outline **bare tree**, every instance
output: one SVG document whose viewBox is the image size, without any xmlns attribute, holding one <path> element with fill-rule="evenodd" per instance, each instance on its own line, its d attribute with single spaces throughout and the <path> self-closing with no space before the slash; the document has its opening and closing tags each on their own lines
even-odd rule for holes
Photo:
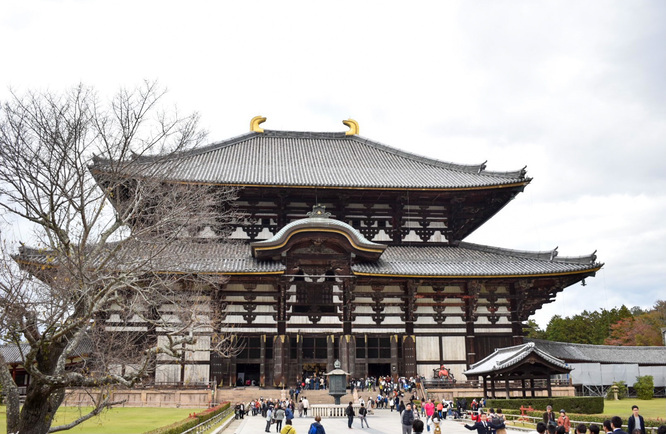
<svg viewBox="0 0 666 434">
<path fill-rule="evenodd" d="M 19 392 L 6 362 L 0 353 L 0 380 L 7 395 L 7 427 L 9 433 L 47 433 L 71 428 L 113 404 L 105 393 L 94 393 L 95 410 L 66 426 L 52 427 L 53 418 L 68 388 L 83 387 L 98 389 L 115 385 L 131 387 L 153 375 L 157 358 L 177 358 L 195 343 L 198 335 L 214 332 L 215 314 L 204 296 L 222 280 L 189 273 L 169 273 L 186 262 L 193 235 L 205 227 L 215 227 L 218 234 L 234 217 L 230 205 L 236 192 L 209 187 L 169 183 L 167 174 L 181 155 L 201 143 L 206 136 L 199 130 L 197 114 L 181 117 L 175 112 L 162 111 L 157 105 L 164 93 L 152 82 L 135 89 L 120 91 L 109 104 L 101 104 L 95 92 L 81 85 L 61 95 L 45 92 L 16 96 L 0 108 L 0 209 L 34 226 L 33 249 L 23 246 L 16 253 L 3 235 L 0 270 L 0 327 L 8 333 L 2 338 L 19 352 L 20 362 L 31 378 L 23 407 L 19 410 Z M 229 338 L 215 336 L 219 351 L 229 351 Z"/>
</svg>

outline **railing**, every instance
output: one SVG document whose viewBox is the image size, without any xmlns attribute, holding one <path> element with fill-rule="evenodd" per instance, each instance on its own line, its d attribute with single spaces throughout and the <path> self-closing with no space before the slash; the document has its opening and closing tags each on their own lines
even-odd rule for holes
<svg viewBox="0 0 666 434">
<path fill-rule="evenodd" d="M 183 432 L 182 434 L 197 434 L 206 432 L 220 424 L 226 417 L 230 416 L 233 410 L 230 406 L 229 408 L 209 419 Z"/>
<path fill-rule="evenodd" d="M 321 404 L 318 404 L 309 406 L 308 412 L 314 417 L 318 415 L 323 418 L 340 418 L 347 417 L 345 411 L 348 405 Z M 360 404 L 351 405 L 358 416 L 358 411 L 360 408 Z"/>
</svg>

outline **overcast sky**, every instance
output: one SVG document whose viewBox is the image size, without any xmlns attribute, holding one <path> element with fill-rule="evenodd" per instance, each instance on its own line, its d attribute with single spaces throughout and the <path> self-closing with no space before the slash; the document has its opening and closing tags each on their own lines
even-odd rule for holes
<svg viewBox="0 0 666 434">
<path fill-rule="evenodd" d="M 549 250 L 559 246 L 559 256 L 585 255 L 595 250 L 605 267 L 584 286 L 571 286 L 533 317 L 544 327 L 553 314 L 569 316 L 587 310 L 625 305 L 649 308 L 659 299 L 666 299 L 666 92 L 666 1 L 445 1 L 421 2 L 359 1 L 299 2 L 277 1 L 226 2 L 180 1 L 50 1 L 4 0 L 0 6 L 0 38 L 3 56 L 0 71 L 0 101 L 7 99 L 10 87 L 20 92 L 30 89 L 62 90 L 82 82 L 109 96 L 123 86 L 133 87 L 145 79 L 157 80 L 169 90 L 168 99 L 185 111 L 199 111 L 211 142 L 246 133 L 253 115 L 267 116 L 266 129 L 310 131 L 346 131 L 341 121 L 350 117 L 359 122 L 361 135 L 387 145 L 445 161 L 473 164 L 488 160 L 488 170 L 515 170 L 526 166 L 533 182 L 511 203 L 466 241 L 514 249 Z"/>
</svg>

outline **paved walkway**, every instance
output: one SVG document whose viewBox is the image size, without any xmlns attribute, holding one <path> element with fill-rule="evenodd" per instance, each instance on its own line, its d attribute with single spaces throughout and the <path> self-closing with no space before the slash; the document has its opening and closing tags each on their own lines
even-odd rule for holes
<svg viewBox="0 0 666 434">
<path fill-rule="evenodd" d="M 347 418 L 331 418 L 323 419 L 322 422 L 327 434 L 353 433 L 386 434 L 402 434 L 399 412 L 381 409 L 375 409 L 373 415 L 368 415 L 367 420 L 370 427 L 361 429 L 358 417 L 354 421 L 352 431 L 347 428 Z M 266 422 L 260 415 L 255 416 L 246 416 L 242 421 L 233 423 L 225 430 L 221 432 L 224 434 L 260 434 L 265 432 Z M 476 431 L 467 430 L 460 421 L 446 420 L 442 426 L 442 432 L 448 434 L 476 434 Z M 295 417 L 292 424 L 298 434 L 307 434 L 310 424 L 315 420 L 311 417 Z M 275 425 L 271 425 L 271 433 L 275 433 Z M 426 429 L 423 434 L 428 434 Z"/>
</svg>

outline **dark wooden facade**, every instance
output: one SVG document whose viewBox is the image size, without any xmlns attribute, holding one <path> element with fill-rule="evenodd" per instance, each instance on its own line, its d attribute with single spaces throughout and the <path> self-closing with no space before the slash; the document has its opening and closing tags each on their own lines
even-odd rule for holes
<svg viewBox="0 0 666 434">
<path fill-rule="evenodd" d="M 158 382 L 215 380 L 227 385 L 250 379 L 262 384 L 290 385 L 305 372 L 330 371 L 338 358 L 344 370 L 355 376 L 378 375 L 408 376 L 429 374 L 444 362 L 459 379 L 466 368 L 501 347 L 523 343 L 521 323 L 564 288 L 593 275 L 601 266 L 594 255 L 578 258 L 556 258 L 557 252 L 521 252 L 467 244 L 462 240 L 508 204 L 530 181 L 523 170 L 512 172 L 485 172 L 485 165 L 461 166 L 415 156 L 346 133 L 304 133 L 255 130 L 251 133 L 183 156 L 182 167 L 170 172 L 174 182 L 238 188 L 237 210 L 242 216 L 230 237 L 245 246 L 236 258 L 251 266 L 230 269 L 227 261 L 201 272 L 226 275 L 229 281 L 210 290 L 210 307 L 222 321 L 214 327 L 234 334 L 244 349 L 229 360 L 207 353 L 204 338 L 195 358 L 182 371 L 164 361 L 155 376 Z M 225 242 L 223 232 L 212 226 L 193 232 L 193 259 L 214 263 L 208 254 L 196 252 L 202 245 Z M 327 221 L 310 222 L 320 218 L 309 213 L 316 205 L 328 212 Z M 295 227 L 301 230 L 285 236 L 284 230 Z M 101 162 L 92 173 L 103 173 L 104 167 Z"/>
</svg>

